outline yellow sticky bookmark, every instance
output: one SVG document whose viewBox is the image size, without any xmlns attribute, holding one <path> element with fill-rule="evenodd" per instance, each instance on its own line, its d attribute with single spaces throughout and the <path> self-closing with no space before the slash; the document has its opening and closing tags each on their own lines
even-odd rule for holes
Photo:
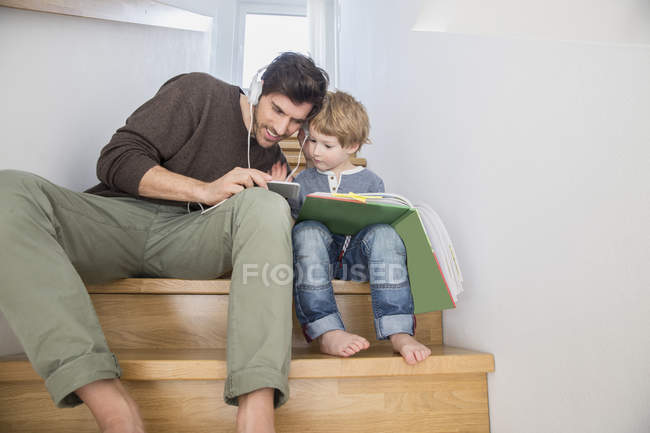
<svg viewBox="0 0 650 433">
<path fill-rule="evenodd" d="M 349 193 L 332 193 L 333 198 L 334 197 L 341 198 L 351 198 L 355 200 L 362 201 L 360 202 L 366 203 L 367 197 L 351 192 Z"/>
</svg>

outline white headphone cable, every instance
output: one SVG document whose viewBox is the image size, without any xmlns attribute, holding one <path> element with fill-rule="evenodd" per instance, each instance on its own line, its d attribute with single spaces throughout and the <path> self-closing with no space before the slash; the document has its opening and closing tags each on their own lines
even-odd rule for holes
<svg viewBox="0 0 650 433">
<path fill-rule="evenodd" d="M 289 178 L 292 177 L 296 170 L 299 168 L 301 160 L 301 154 L 302 156 L 304 146 L 309 136 L 310 135 L 306 134 L 300 147 L 300 151 L 298 157 L 298 161 L 296 166 L 292 171 L 286 178 L 285 181 L 288 181 Z"/>
<path fill-rule="evenodd" d="M 247 139 L 248 145 L 248 150 L 247 154 L 248 162 L 248 166 L 249 170 L 251 168 L 250 155 L 250 148 L 251 132 L 253 124 L 253 104 L 249 103 L 250 107 L 250 120 L 248 134 L 248 141 Z"/>
</svg>

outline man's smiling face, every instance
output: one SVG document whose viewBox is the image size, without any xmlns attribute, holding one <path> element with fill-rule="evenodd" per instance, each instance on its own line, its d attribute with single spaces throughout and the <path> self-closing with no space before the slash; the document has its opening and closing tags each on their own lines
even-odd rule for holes
<svg viewBox="0 0 650 433">
<path fill-rule="evenodd" d="M 295 104 L 286 96 L 280 93 L 269 93 L 261 97 L 254 111 L 254 122 L 252 134 L 254 135 L 258 143 L 263 147 L 270 147 L 274 144 L 296 132 L 305 121 L 313 106 L 313 104 L 305 102 L 300 104 Z"/>
</svg>

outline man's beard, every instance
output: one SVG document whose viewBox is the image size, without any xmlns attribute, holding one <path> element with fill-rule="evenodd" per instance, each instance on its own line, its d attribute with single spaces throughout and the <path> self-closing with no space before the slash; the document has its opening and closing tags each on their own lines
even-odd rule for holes
<svg viewBox="0 0 650 433">
<path fill-rule="evenodd" d="M 256 124 L 254 134 L 251 134 L 255 137 L 255 141 L 261 146 L 264 147 L 268 147 L 279 142 L 283 137 L 278 136 L 278 139 L 270 139 L 267 135 L 267 129 L 264 125 Z"/>
<path fill-rule="evenodd" d="M 266 131 L 271 129 L 261 124 L 258 119 L 257 115 L 257 111 L 258 107 L 254 106 L 252 127 L 251 128 L 251 137 L 254 137 L 258 144 L 260 145 L 261 140 L 265 143 L 270 142 L 275 144 L 288 136 L 277 135 L 277 140 L 269 140 L 266 136 Z M 262 135 L 261 139 L 257 137 L 260 132 Z"/>
</svg>

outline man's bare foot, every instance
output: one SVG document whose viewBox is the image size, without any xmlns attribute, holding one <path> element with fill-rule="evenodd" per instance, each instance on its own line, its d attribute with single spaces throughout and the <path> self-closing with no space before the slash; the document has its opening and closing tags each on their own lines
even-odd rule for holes
<svg viewBox="0 0 650 433">
<path fill-rule="evenodd" d="M 271 388 L 264 388 L 239 396 L 239 406 L 237 414 L 237 433 L 275 433 L 274 422 L 274 398 L 275 390 Z"/>
<path fill-rule="evenodd" d="M 119 379 L 108 379 L 94 382 L 80 388 L 75 391 L 81 400 L 88 406 L 96 420 L 102 433 L 144 433 L 145 431 L 143 422 L 136 403 L 130 396 L 122 384 Z"/>
<path fill-rule="evenodd" d="M 342 330 L 333 330 L 327 332 L 320 336 L 320 346 L 321 352 L 332 355 L 344 357 L 348 357 L 353 355 L 362 350 L 369 349 L 370 343 L 365 338 Z"/>
<path fill-rule="evenodd" d="M 397 334 L 394 334 L 389 337 L 395 351 L 400 353 L 408 364 L 414 365 L 422 361 L 431 355 L 431 350 L 426 346 L 420 343 L 413 337 L 407 334 L 401 333 Z"/>
</svg>

